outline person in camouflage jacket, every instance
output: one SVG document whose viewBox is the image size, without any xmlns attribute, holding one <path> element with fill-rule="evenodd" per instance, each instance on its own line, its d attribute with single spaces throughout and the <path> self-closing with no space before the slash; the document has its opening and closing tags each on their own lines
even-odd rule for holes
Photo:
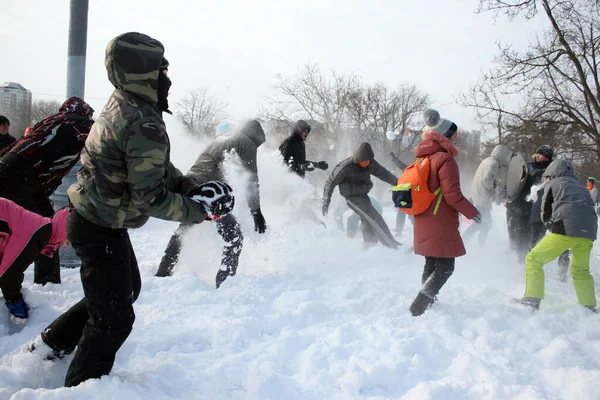
<svg viewBox="0 0 600 400">
<path fill-rule="evenodd" d="M 72 207 L 68 220 L 68 237 L 81 261 L 81 276 L 85 297 L 48 326 L 42 333 L 41 340 L 59 356 L 71 352 L 78 346 L 66 375 L 65 386 L 75 386 L 89 378 L 97 378 L 110 372 L 117 352 L 131 332 L 135 318 L 133 304 L 140 292 L 141 284 L 139 270 L 127 229 L 140 227 L 151 217 L 187 223 L 197 223 L 216 215 L 212 202 L 195 200 L 177 193 L 183 185 L 183 175 L 170 163 L 170 143 L 161 114 L 166 108 L 166 97 L 170 83 L 166 73 L 166 68 L 162 69 L 164 48 L 160 42 L 144 34 L 131 32 L 118 36 L 110 41 L 106 49 L 105 63 L 109 80 L 116 87 L 102 113 L 92 128 L 81 156 L 82 169 L 78 172 L 77 181 L 67 190 Z M 229 194 L 222 190 L 212 196 L 221 199 Z"/>
</svg>

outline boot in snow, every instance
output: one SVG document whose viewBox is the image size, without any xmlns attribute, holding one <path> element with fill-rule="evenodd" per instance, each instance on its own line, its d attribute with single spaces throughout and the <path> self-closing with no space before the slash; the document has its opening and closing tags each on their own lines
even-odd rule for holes
<svg viewBox="0 0 600 400">
<path fill-rule="evenodd" d="M 69 352 L 55 350 L 48 345 L 43 339 L 43 338 L 38 336 L 36 339 L 27 346 L 27 351 L 36 355 L 41 359 L 46 360 L 53 361 L 57 359 L 61 359 L 67 355 L 71 353 Z"/>
<path fill-rule="evenodd" d="M 230 272 L 226 270 L 219 270 L 216 276 L 216 288 L 218 289 L 222 283 L 226 280 L 229 275 L 230 277 Z"/>
<path fill-rule="evenodd" d="M 588 309 L 594 313 L 598 313 L 597 309 L 595 308 L 597 307 L 591 306 L 583 306 Z"/>
<path fill-rule="evenodd" d="M 422 315 L 426 310 L 429 307 L 434 303 L 434 299 L 428 296 L 422 292 L 419 292 L 417 296 L 411 305 L 409 309 L 412 315 L 416 317 Z"/>
<path fill-rule="evenodd" d="M 537 298 L 529 297 L 524 297 L 520 298 L 514 298 L 513 300 L 518 303 L 534 309 L 535 310 L 539 310 L 541 299 Z"/>
<path fill-rule="evenodd" d="M 27 304 L 24 300 L 22 296 L 18 300 L 10 301 L 9 300 L 5 301 L 6 305 L 9 310 L 11 314 L 11 318 L 14 322 L 21 323 L 26 323 L 28 318 L 28 312 L 29 308 Z"/>
</svg>

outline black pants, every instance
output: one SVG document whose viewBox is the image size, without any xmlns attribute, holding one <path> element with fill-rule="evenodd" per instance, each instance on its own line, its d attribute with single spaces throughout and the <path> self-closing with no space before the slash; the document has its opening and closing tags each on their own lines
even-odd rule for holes
<svg viewBox="0 0 600 400">
<path fill-rule="evenodd" d="M 401 245 L 394 238 L 380 213 L 374 208 L 367 194 L 360 196 L 350 196 L 346 197 L 346 201 L 349 208 L 353 211 L 360 217 L 363 240 L 366 243 L 377 243 L 378 240 L 385 246 L 391 248 L 396 248 Z"/>
<path fill-rule="evenodd" d="M 64 386 L 75 386 L 88 379 L 101 377 L 111 371 L 117 352 L 130 334 L 135 318 L 133 304 L 140 292 L 141 282 L 137 261 L 126 229 L 111 229 L 98 226 L 86 220 L 72 209 L 68 219 L 68 237 L 81 261 L 81 278 L 85 297 L 48 326 L 42 334 L 44 340 L 52 349 L 70 353 L 77 346 L 76 352 L 67 372 Z"/>
<path fill-rule="evenodd" d="M 529 252 L 530 248 L 532 233 L 530 221 L 531 217 L 531 213 L 523 210 L 522 207 L 509 203 L 507 206 L 507 223 L 509 240 L 511 247 L 517 254 L 518 259 L 524 263 L 526 254 Z"/>
<path fill-rule="evenodd" d="M 453 273 L 455 265 L 455 258 L 447 258 L 425 257 L 425 264 L 422 276 L 422 283 L 421 292 L 431 298 L 435 297 L 446 282 Z"/>
<path fill-rule="evenodd" d="M 54 210 L 48 197 L 43 191 L 36 173 L 32 165 L 21 157 L 11 154 L 6 154 L 0 161 L 0 197 L 8 199 L 28 210 L 46 217 L 52 217 L 54 214 Z M 54 283 L 60 283 L 60 266 L 59 253 L 58 250 L 52 258 L 41 255 L 36 258 L 34 266 L 34 282 L 39 284 Z"/>
<path fill-rule="evenodd" d="M 225 243 L 222 254 L 221 267 L 217 275 L 217 287 L 229 276 L 235 275 L 238 267 L 239 259 L 243 245 L 243 236 L 239 224 L 233 215 L 229 214 L 215 221 L 217 231 L 223 239 Z M 156 276 L 163 277 L 171 275 L 174 267 L 178 261 L 182 245 L 182 238 L 184 234 L 192 225 L 185 225 L 181 224 L 176 230 L 172 236 L 168 244 L 158 269 Z"/>
<path fill-rule="evenodd" d="M 0 288 L 6 301 L 14 301 L 21 298 L 21 290 L 24 277 L 24 272 L 35 259 L 40 256 L 40 252 L 48 243 L 51 237 L 52 231 L 51 225 L 47 224 L 36 231 L 19 255 L 0 278 Z"/>
</svg>

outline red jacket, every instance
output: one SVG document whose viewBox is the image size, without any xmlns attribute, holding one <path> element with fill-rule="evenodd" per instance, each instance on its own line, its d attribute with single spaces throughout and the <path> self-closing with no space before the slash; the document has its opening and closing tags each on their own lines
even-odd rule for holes
<svg viewBox="0 0 600 400">
<path fill-rule="evenodd" d="M 460 180 L 458 166 L 454 158 L 458 153 L 458 149 L 449 139 L 438 133 L 432 132 L 425 132 L 422 136 L 422 141 L 418 146 L 415 153 L 417 157 L 429 156 L 431 166 L 428 184 L 430 191 L 434 193 L 441 185 L 443 198 L 436 215 L 432 214 L 436 204 L 435 200 L 427 211 L 414 217 L 414 250 L 415 254 L 432 257 L 453 258 L 467 254 L 459 232 L 459 212 L 469 219 L 473 219 L 477 215 L 477 210 L 463 195 L 460 188 Z"/>
<path fill-rule="evenodd" d="M 68 212 L 66 208 L 56 213 L 52 219 L 40 216 L 21 207 L 15 203 L 4 198 L 0 198 L 0 277 L 10 267 L 15 260 L 22 252 L 33 236 L 39 229 L 48 224 L 52 224 L 52 232 L 50 240 L 45 246 L 40 253 L 51 257 L 58 248 L 60 242 L 66 240 L 66 227 Z"/>
</svg>

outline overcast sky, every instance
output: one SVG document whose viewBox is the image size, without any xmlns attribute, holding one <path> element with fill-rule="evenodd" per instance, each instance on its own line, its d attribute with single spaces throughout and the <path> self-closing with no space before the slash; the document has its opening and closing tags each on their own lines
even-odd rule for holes
<svg viewBox="0 0 600 400">
<path fill-rule="evenodd" d="M 382 0 L 346 0 L 338 1 L 316 0 L 215 0 L 209 1 L 91 0 L 89 8 L 86 86 L 86 98 L 99 112 L 112 91 L 103 63 L 105 45 L 110 39 L 124 31 L 139 31 L 160 40 L 165 46 L 170 65 L 169 74 L 173 82 L 170 99 L 175 102 L 187 89 L 208 84 L 210 91 L 229 103 L 228 111 L 233 117 L 254 116 L 264 96 L 272 93 L 275 73 L 293 74 L 305 63 L 318 63 L 323 69 L 332 68 L 345 73 L 354 72 L 370 84 L 380 80 L 392 87 L 400 83 L 412 83 L 429 94 L 442 116 L 453 120 L 462 128 L 477 128 L 474 112 L 454 104 L 454 98 L 475 83 L 481 71 L 488 69 L 497 50 L 496 41 L 507 42 L 522 46 L 531 40 L 539 26 L 536 22 L 518 20 L 510 22 L 502 17 L 495 22 L 491 14 L 474 14 L 478 0 L 420 0 L 416 1 Z M 0 24 L 1 51 L 0 80 L 18 82 L 33 92 L 35 97 L 65 99 L 69 0 L 0 0 L 3 15 Z"/>
</svg>

